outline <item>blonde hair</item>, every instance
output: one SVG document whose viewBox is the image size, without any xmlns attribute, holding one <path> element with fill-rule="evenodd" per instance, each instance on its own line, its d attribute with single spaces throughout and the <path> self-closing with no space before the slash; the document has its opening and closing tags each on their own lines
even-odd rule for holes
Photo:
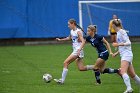
<svg viewBox="0 0 140 93">
<path fill-rule="evenodd" d="M 88 28 L 92 31 L 97 32 L 97 28 L 96 25 L 89 25 Z"/>
<path fill-rule="evenodd" d="M 121 27 L 122 28 L 121 20 L 119 19 L 115 19 L 111 22 L 117 27 Z"/>
</svg>

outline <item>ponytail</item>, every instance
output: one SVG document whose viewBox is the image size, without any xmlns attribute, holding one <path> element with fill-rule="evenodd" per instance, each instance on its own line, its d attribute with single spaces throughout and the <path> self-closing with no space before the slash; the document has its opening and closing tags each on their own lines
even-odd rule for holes
<svg viewBox="0 0 140 93">
<path fill-rule="evenodd" d="M 86 32 L 84 32 L 83 28 L 78 25 L 75 20 L 76 19 L 71 18 L 73 19 L 69 19 L 68 23 L 69 21 L 70 23 L 75 25 L 77 28 L 81 29 L 82 32 L 83 30 L 83 32 L 86 36 Z"/>
<path fill-rule="evenodd" d="M 76 23 L 77 28 L 81 29 L 86 36 L 86 31 L 85 33 L 82 27 L 81 27 Z"/>
</svg>

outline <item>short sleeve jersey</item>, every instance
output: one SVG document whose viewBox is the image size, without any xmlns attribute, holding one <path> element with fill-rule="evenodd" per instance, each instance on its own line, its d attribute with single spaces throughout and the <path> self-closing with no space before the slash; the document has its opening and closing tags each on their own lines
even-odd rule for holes
<svg viewBox="0 0 140 93">
<path fill-rule="evenodd" d="M 96 34 L 95 35 L 93 38 L 90 36 L 86 37 L 86 41 L 90 43 L 93 47 L 95 47 L 98 53 L 99 53 L 103 52 L 107 50 L 105 45 L 104 44 L 102 40 L 103 40 L 103 36 Z"/>
</svg>

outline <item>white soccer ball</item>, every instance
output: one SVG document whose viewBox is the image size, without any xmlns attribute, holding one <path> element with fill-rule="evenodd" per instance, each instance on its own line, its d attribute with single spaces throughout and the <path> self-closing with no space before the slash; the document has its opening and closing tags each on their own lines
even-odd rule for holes
<svg viewBox="0 0 140 93">
<path fill-rule="evenodd" d="M 52 75 L 48 74 L 44 74 L 43 76 L 43 80 L 47 83 L 51 82 L 52 78 Z"/>
</svg>

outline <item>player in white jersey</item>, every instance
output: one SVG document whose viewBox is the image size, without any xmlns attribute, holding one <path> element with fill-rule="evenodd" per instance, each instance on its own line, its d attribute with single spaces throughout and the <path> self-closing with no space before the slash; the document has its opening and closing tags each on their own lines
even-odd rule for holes
<svg viewBox="0 0 140 93">
<path fill-rule="evenodd" d="M 55 38 L 59 41 L 73 40 L 72 41 L 72 43 L 73 51 L 64 62 L 63 71 L 62 70 L 62 75 L 61 79 L 55 79 L 53 80 L 60 84 L 63 84 L 65 80 L 68 70 L 68 68 L 69 64 L 76 60 L 76 64 L 77 64 L 79 70 L 82 71 L 93 70 L 93 65 L 89 65 L 85 66 L 83 64 L 83 58 L 84 56 L 83 47 L 85 43 L 85 40 L 84 40 L 82 31 L 79 29 L 78 29 L 76 25 L 77 25 L 75 20 L 74 19 L 70 19 L 68 22 L 68 27 L 72 30 L 70 31 L 70 35 L 69 37 L 60 39 L 61 38 Z"/>
<path fill-rule="evenodd" d="M 78 37 L 78 33 L 81 33 L 83 32 L 79 29 L 77 27 L 74 31 L 73 28 L 70 33 L 72 41 L 72 45 L 73 49 L 72 55 L 77 55 L 78 49 L 80 49 L 82 42 L 80 42 L 80 39 Z M 84 53 L 82 48 L 79 55 L 80 58 L 83 58 L 84 57 Z M 81 38 L 82 37 L 84 36 L 81 34 Z"/>
<path fill-rule="evenodd" d="M 133 90 L 131 86 L 130 80 L 128 74 L 129 74 L 132 79 L 136 81 L 135 82 L 139 85 L 140 88 L 140 79 L 136 74 L 134 70 L 132 62 L 133 58 L 133 55 L 131 47 L 131 43 L 127 34 L 125 30 L 121 29 L 121 25 L 123 25 L 116 19 L 114 20 L 113 21 L 113 27 L 117 32 L 117 42 L 112 44 L 114 47 L 118 47 L 119 50 L 115 53 L 113 55 L 114 58 L 118 53 L 120 53 L 121 61 L 120 74 L 121 74 L 125 84 L 127 88 L 125 92 L 123 93 L 133 93 Z"/>
</svg>

